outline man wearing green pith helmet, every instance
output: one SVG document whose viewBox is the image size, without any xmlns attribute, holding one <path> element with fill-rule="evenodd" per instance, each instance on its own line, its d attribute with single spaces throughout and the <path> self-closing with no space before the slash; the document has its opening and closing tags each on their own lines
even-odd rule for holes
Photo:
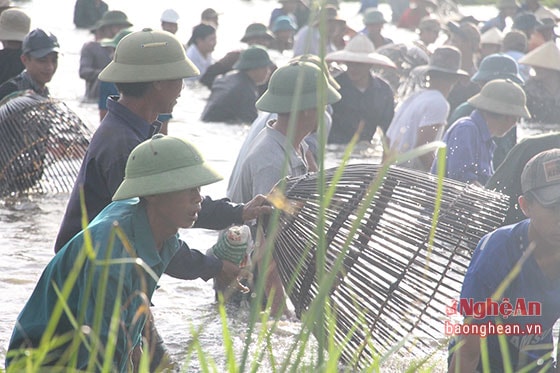
<svg viewBox="0 0 560 373">
<path fill-rule="evenodd" d="M 250 201 L 256 195 L 269 193 L 276 183 L 286 176 L 301 176 L 308 172 L 306 157 L 308 146 L 303 139 L 317 129 L 318 119 L 324 115 L 324 107 L 319 107 L 321 94 L 325 95 L 324 100 L 325 104 L 332 104 L 340 100 L 341 96 L 328 82 L 323 72 L 316 64 L 302 60 L 293 62 L 276 70 L 272 75 L 267 90 L 256 103 L 256 107 L 260 110 L 277 114 L 277 119 L 268 123 L 264 129 L 253 139 L 245 156 L 238 159 L 239 167 L 231 177 L 228 192 L 234 202 Z M 275 315 L 284 308 L 284 293 L 278 272 L 273 259 L 268 269 L 265 290 L 266 296 L 273 295 L 271 314 Z M 258 268 L 260 256 L 257 252 L 255 260 Z M 322 93 L 318 87 L 325 88 Z"/>
<path fill-rule="evenodd" d="M 48 341 L 60 341 L 60 345 L 54 346 L 40 365 L 89 371 L 99 371 L 106 362 L 111 335 L 116 332 L 115 351 L 110 366 L 120 372 L 136 370 L 140 359 L 142 332 L 149 316 L 150 301 L 158 280 L 181 247 L 178 232 L 179 228 L 190 228 L 198 218 L 202 203 L 201 187 L 223 179 L 204 160 L 196 148 L 185 140 L 159 134 L 135 147 L 126 164 L 125 177 L 113 197 L 113 201 L 88 226 L 93 252 L 86 256 L 83 248 L 88 239 L 84 231 L 80 232 L 62 248 L 47 266 L 30 298 L 18 318 L 10 343 L 7 363 L 17 370 L 19 366 L 18 358 L 25 348 L 45 347 L 44 337 Z M 59 320 L 54 317 L 59 297 L 56 289 L 63 289 L 67 281 L 77 270 L 78 274 L 65 303 L 65 310 Z M 113 238 L 113 229 L 117 224 L 130 245 L 126 245 L 122 238 Z M 55 322 L 54 335 L 47 335 L 50 322 Z M 114 262 L 107 266 L 103 260 Z M 81 257 L 84 265 L 77 265 Z"/>
<path fill-rule="evenodd" d="M 171 113 L 181 92 L 183 79 L 198 75 L 198 70 L 186 56 L 183 46 L 175 36 L 167 32 L 146 29 L 127 35 L 118 43 L 112 61 L 99 75 L 99 80 L 115 83 L 119 92 L 119 98 L 111 97 L 107 100 L 108 112 L 93 135 L 73 189 L 55 244 L 55 252 L 59 250 L 81 230 L 81 218 L 80 193 L 82 189 L 88 218 L 92 219 L 106 207 L 125 176 L 125 165 L 130 153 L 137 145 L 151 137 L 158 129 L 155 121 L 159 114 Z M 235 280 L 239 269 L 237 265 L 205 255 L 181 242 L 181 246 L 165 270 L 171 276 L 183 279 L 201 278 L 206 281 L 217 276 Z M 269 211 L 270 207 L 262 206 L 265 200 L 264 196 L 259 196 L 245 205 L 235 205 L 224 199 L 214 201 L 207 196 L 202 200 L 200 213 L 194 227 L 213 229 L 223 229 L 233 224 L 240 224 L 244 221 L 253 219 L 263 212 Z M 158 340 L 157 346 L 162 347 L 162 343 Z M 157 334 L 154 328 L 152 335 Z"/>
</svg>

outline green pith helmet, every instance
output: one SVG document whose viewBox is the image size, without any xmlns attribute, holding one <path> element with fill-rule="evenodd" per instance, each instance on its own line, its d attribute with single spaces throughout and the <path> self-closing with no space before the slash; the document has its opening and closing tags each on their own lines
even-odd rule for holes
<svg viewBox="0 0 560 373">
<path fill-rule="evenodd" d="M 382 24 L 386 23 L 386 20 L 385 20 L 382 12 L 378 10 L 373 8 L 370 8 L 365 11 L 363 18 L 363 21 L 364 25 L 378 24 Z"/>
<path fill-rule="evenodd" d="M 245 43 L 249 41 L 250 39 L 255 38 L 265 38 L 270 40 L 274 40 L 274 36 L 263 23 L 252 23 L 247 27 L 244 35 L 240 41 Z"/>
<path fill-rule="evenodd" d="M 132 33 L 133 31 L 129 29 L 124 29 L 120 31 L 112 38 L 101 39 L 100 44 L 103 47 L 109 47 L 116 48 L 119 42 L 126 36 Z"/>
<path fill-rule="evenodd" d="M 340 100 L 341 96 L 327 81 L 325 76 L 319 67 L 309 62 L 293 62 L 288 65 L 282 67 L 276 70 L 271 76 L 267 90 L 256 103 L 257 109 L 268 112 L 275 113 L 288 113 L 295 110 L 304 110 L 317 107 L 318 103 L 319 95 L 318 87 L 324 87 L 326 95 L 326 101 L 329 105 Z"/>
<path fill-rule="evenodd" d="M 121 83 L 151 82 L 161 80 L 175 80 L 199 75 L 199 71 L 187 57 L 184 48 L 179 40 L 173 34 L 163 31 L 156 31 L 149 29 L 131 33 L 126 36 L 119 42 L 112 61 L 99 75 L 99 79 L 106 82 Z"/>
<path fill-rule="evenodd" d="M 325 73 L 326 75 L 328 83 L 338 91 L 341 87 L 331 73 L 330 74 L 329 68 L 325 60 L 316 55 L 312 54 L 302 54 L 291 59 L 288 63 L 297 62 L 307 62 L 315 65 Z"/>
<path fill-rule="evenodd" d="M 113 200 L 118 200 L 174 192 L 207 185 L 222 180 L 222 177 L 207 164 L 198 150 L 190 143 L 180 138 L 158 134 L 138 145 L 131 153 L 127 161 L 125 172 L 125 178 L 113 196 Z"/>
<path fill-rule="evenodd" d="M 266 50 L 262 46 L 253 45 L 247 49 L 242 52 L 237 62 L 233 66 L 234 69 L 241 70 L 247 70 L 259 68 L 268 66 L 272 64 L 272 63 Z"/>
<path fill-rule="evenodd" d="M 529 118 L 530 114 L 526 106 L 526 96 L 522 88 L 516 83 L 511 80 L 495 79 L 486 83 L 478 94 L 467 100 L 475 108 L 498 114 Z"/>
<path fill-rule="evenodd" d="M 124 12 L 117 10 L 112 10 L 104 13 L 103 15 L 95 24 L 90 30 L 93 31 L 97 30 L 105 26 L 115 26 L 130 27 L 134 25 L 128 20 L 127 16 Z"/>
</svg>

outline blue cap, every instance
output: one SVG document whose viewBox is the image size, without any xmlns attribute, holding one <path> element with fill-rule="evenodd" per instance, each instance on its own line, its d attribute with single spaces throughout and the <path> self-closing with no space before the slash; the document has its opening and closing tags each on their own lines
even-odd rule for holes
<svg viewBox="0 0 560 373">
<path fill-rule="evenodd" d="M 272 26 L 272 30 L 273 32 L 284 31 L 288 30 L 295 31 L 297 30 L 297 27 L 295 23 L 291 17 L 287 16 L 283 15 L 285 16 L 280 16 L 276 18 Z"/>
<path fill-rule="evenodd" d="M 520 30 L 525 31 L 531 30 L 539 26 L 542 26 L 542 22 L 539 21 L 533 13 L 521 13 L 515 17 L 513 22 L 512 29 L 516 29 Z"/>
<path fill-rule="evenodd" d="M 471 77 L 471 81 L 484 83 L 496 79 L 510 79 L 517 83 L 522 85 L 524 84 L 524 80 L 519 73 L 518 63 L 511 57 L 509 55 L 496 53 L 486 56 L 481 62 L 478 71 Z"/>
<path fill-rule="evenodd" d="M 23 41 L 22 46 L 22 53 L 27 54 L 35 58 L 41 58 L 47 55 L 52 52 L 58 53 L 60 48 L 56 37 L 51 33 L 38 28 L 33 30 L 27 35 Z"/>
</svg>

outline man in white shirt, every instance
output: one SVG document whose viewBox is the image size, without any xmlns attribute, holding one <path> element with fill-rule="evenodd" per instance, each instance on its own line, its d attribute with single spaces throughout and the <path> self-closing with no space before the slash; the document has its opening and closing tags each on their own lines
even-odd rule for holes
<svg viewBox="0 0 560 373">
<path fill-rule="evenodd" d="M 187 43 L 186 55 L 198 69 L 200 73 L 199 77 L 204 74 L 207 68 L 215 62 L 211 52 L 213 52 L 217 42 L 216 35 L 216 29 L 212 26 L 205 24 L 199 24 L 193 28 L 192 36 Z M 198 79 L 196 76 L 192 78 L 186 79 L 186 81 L 190 81 Z"/>
<path fill-rule="evenodd" d="M 331 104 L 341 99 L 340 94 L 331 86 L 320 68 L 310 62 L 293 62 L 276 70 L 271 77 L 268 89 L 255 104 L 258 110 L 277 114 L 277 119 L 269 122 L 266 126 L 252 141 L 244 159 L 239 161 L 240 165 L 236 173 L 231 175 L 228 194 L 235 203 L 251 199 L 254 194 L 267 194 L 284 176 L 299 176 L 308 173 L 308 165 L 306 159 L 307 145 L 303 139 L 317 128 L 318 120 L 324 109 L 317 107 L 319 91 L 317 87 L 325 87 L 326 104 Z M 284 308 L 285 297 L 279 275 L 273 260 L 267 269 L 267 277 L 265 290 L 267 297 L 274 293 L 271 314 L 275 315 Z M 294 106 L 294 96 L 299 98 Z"/>
<path fill-rule="evenodd" d="M 457 48 L 450 46 L 445 46 L 436 49 L 432 55 L 428 65 L 415 68 L 421 70 L 426 76 L 426 87 L 415 92 L 405 99 L 397 108 L 393 119 L 387 131 L 387 140 L 391 153 L 404 153 L 418 147 L 441 139 L 450 108 L 447 97 L 452 88 L 461 76 L 468 76 L 467 72 L 460 69 L 461 63 L 461 53 Z M 400 166 L 426 171 L 430 169 L 435 153 L 427 153 L 403 163 Z"/>
</svg>

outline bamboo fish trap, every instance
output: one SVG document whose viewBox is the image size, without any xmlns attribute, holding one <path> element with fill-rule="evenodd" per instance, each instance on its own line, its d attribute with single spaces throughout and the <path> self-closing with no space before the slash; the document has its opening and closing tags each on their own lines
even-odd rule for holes
<svg viewBox="0 0 560 373">
<path fill-rule="evenodd" d="M 382 176 L 382 166 L 370 164 L 348 165 L 338 182 L 332 200 L 326 209 L 324 233 L 326 238 L 325 273 L 332 273 L 335 261 L 342 255 L 342 267 L 331 287 L 329 296 L 336 326 L 333 339 L 342 346 L 342 360 L 361 368 L 368 366 L 376 354 L 381 355 L 397 347 L 402 355 L 425 356 L 439 346 L 444 334 L 443 321 L 449 303 L 458 297 L 471 254 L 480 238 L 501 224 L 507 205 L 507 196 L 444 178 L 439 218 L 432 247 L 428 246 L 436 197 L 437 176 L 393 166 Z M 274 254 L 285 288 L 299 318 L 307 310 L 320 291 L 317 275 L 318 253 L 317 217 L 320 211 L 321 197 L 317 192 L 317 174 L 311 174 L 301 177 L 287 179 L 285 196 L 291 204 L 296 206 L 294 214 L 283 214 L 279 220 L 280 228 L 274 240 Z M 372 183 L 379 177 L 383 179 L 361 218 L 358 213 Z M 333 183 L 336 169 L 326 171 L 327 188 Z M 346 239 L 349 243 L 347 253 L 344 249 Z M 328 325 L 319 325 L 328 333 Z M 352 234 L 353 223 L 358 229 Z M 342 343 L 350 335 L 348 343 Z"/>
<path fill-rule="evenodd" d="M 33 93 L 25 93 L 9 100 L 0 106 L 0 198 L 23 192 L 32 193 L 69 192 L 72 187 L 77 175 L 91 136 L 91 132 L 77 115 L 62 102 L 55 99 L 46 98 Z"/>
</svg>

